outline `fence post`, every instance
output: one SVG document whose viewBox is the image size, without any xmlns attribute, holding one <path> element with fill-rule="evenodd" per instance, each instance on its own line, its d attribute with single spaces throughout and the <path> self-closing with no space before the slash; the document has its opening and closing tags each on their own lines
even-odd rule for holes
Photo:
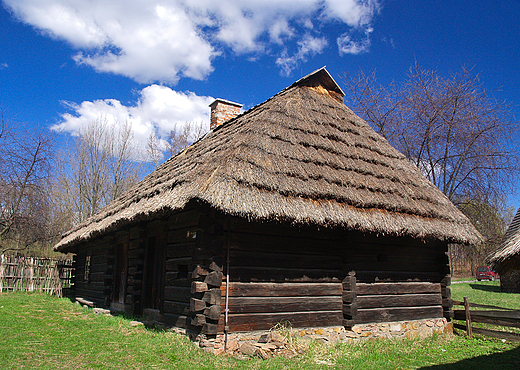
<svg viewBox="0 0 520 370">
<path fill-rule="evenodd" d="M 470 312 L 469 302 L 468 297 L 464 297 L 464 303 L 466 322 L 466 331 L 469 338 L 472 338 L 471 317 Z"/>
</svg>

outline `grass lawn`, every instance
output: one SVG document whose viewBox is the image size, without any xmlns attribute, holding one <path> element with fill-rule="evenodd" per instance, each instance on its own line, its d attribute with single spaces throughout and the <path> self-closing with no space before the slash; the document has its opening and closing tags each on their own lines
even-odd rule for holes
<svg viewBox="0 0 520 370">
<path fill-rule="evenodd" d="M 256 358 L 244 360 L 207 354 L 183 336 L 174 333 L 149 330 L 142 327 L 132 327 L 128 318 L 97 315 L 90 310 L 73 305 L 69 299 L 60 299 L 43 294 L 7 293 L 0 294 L 0 369 L 34 368 L 47 369 L 63 368 L 86 369 L 224 369 L 334 369 L 465 369 L 481 367 L 487 369 L 520 369 L 520 344 L 477 338 L 470 340 L 462 336 L 433 338 L 425 340 L 403 341 L 376 341 L 363 344 L 326 346 L 312 341 L 303 354 L 291 359 L 279 358 L 264 360 Z"/>
<path fill-rule="evenodd" d="M 467 296 L 470 303 L 474 303 L 486 305 L 490 305 L 513 309 L 520 309 L 520 294 L 514 293 L 504 293 L 500 291 L 500 281 L 483 281 L 476 282 L 451 284 L 452 296 L 453 301 L 463 301 L 463 297 Z M 520 334 L 520 328 L 504 327 L 481 323 L 472 323 L 472 326 L 476 327 L 502 331 L 506 331 Z M 454 309 L 463 309 L 463 306 L 454 306 Z M 485 310 L 480 308 L 471 308 L 471 310 Z M 465 324 L 461 321 L 455 321 L 461 324 Z"/>
</svg>

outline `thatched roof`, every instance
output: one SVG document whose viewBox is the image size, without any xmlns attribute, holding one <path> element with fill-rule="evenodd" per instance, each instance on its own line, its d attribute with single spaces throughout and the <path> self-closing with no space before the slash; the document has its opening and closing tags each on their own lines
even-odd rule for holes
<svg viewBox="0 0 520 370">
<path fill-rule="evenodd" d="M 501 263 L 516 255 L 516 256 L 520 256 L 520 208 L 519 208 L 509 227 L 504 236 L 503 241 L 500 247 L 494 252 L 490 258 L 490 261 L 493 265 L 498 267 Z"/>
<path fill-rule="evenodd" d="M 55 248 L 64 252 L 70 247 L 128 224 L 160 217 L 184 207 L 190 200 L 197 200 L 228 214 L 255 220 L 274 220 L 331 227 L 337 227 L 381 234 L 406 235 L 418 238 L 434 238 L 452 242 L 477 243 L 482 238 L 465 216 L 400 153 L 350 110 L 342 102 L 343 92 L 326 70 L 322 68 L 296 82 L 273 97 L 213 130 L 202 139 L 168 160 L 121 197 L 110 204 L 99 213 L 65 234 Z"/>
</svg>

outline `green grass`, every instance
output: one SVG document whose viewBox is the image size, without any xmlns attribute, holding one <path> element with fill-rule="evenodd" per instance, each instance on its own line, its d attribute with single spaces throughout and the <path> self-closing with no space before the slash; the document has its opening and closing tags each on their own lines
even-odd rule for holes
<svg viewBox="0 0 520 370">
<path fill-rule="evenodd" d="M 500 281 L 480 281 L 482 282 L 461 283 L 451 284 L 452 298 L 455 301 L 463 301 L 463 297 L 467 296 L 470 303 L 474 303 L 486 305 L 491 305 L 505 308 L 516 309 L 520 309 L 520 294 L 514 293 L 504 293 L 500 291 Z M 520 328 L 504 327 L 481 323 L 472 323 L 472 326 L 476 327 L 502 331 L 506 331 L 520 334 Z M 454 309 L 463 309 L 463 306 L 454 306 Z M 486 310 L 481 308 L 471 308 L 471 310 Z M 465 324 L 461 321 L 454 321 L 458 323 Z"/>
<path fill-rule="evenodd" d="M 467 295 L 469 302 L 487 305 L 493 305 L 506 308 L 516 309 L 520 309 L 520 294 L 514 293 L 502 293 L 500 290 L 500 281 L 483 281 L 477 282 L 463 283 L 451 284 L 452 299 L 459 301 L 463 301 L 463 297 Z"/>
<path fill-rule="evenodd" d="M 228 357 L 211 355 L 199 349 L 184 336 L 169 332 L 148 330 L 142 327 L 131 327 L 129 318 L 95 315 L 92 310 L 73 305 L 68 299 L 60 299 L 42 294 L 10 293 L 0 295 L 0 369 L 34 368 L 45 369 L 154 369 L 331 369 L 411 369 L 426 368 L 449 369 L 466 369 L 484 365 L 486 369 L 520 369 L 520 346 L 507 342 L 478 338 L 470 340 L 463 336 L 430 338 L 425 340 L 376 341 L 353 345 L 341 344 L 328 346 L 312 341 L 304 353 L 291 359 L 281 357 L 265 360 L 256 358 L 243 360 Z"/>
</svg>

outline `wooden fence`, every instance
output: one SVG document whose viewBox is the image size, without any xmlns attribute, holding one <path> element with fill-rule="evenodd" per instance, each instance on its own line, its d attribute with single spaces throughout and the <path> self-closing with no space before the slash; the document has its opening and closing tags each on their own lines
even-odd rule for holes
<svg viewBox="0 0 520 370">
<path fill-rule="evenodd" d="M 72 273 L 73 273 L 72 260 L 60 260 L 49 258 L 10 256 L 0 255 L 0 292 L 9 291 L 38 291 L 56 295 L 61 297 L 63 294 L 63 288 L 70 288 Z"/>
<path fill-rule="evenodd" d="M 453 305 L 464 306 L 464 310 L 454 310 L 454 319 L 465 321 L 465 325 L 455 323 L 453 327 L 467 331 L 468 336 L 471 338 L 473 333 L 499 338 L 516 341 L 520 341 L 520 334 L 481 328 L 472 327 L 472 322 L 485 323 L 500 326 L 513 327 L 520 328 L 520 310 L 516 310 L 500 307 L 488 305 L 483 305 L 469 302 L 467 297 L 464 297 L 464 302 L 453 301 Z M 488 310 L 470 310 L 471 307 L 487 309 Z"/>
</svg>

